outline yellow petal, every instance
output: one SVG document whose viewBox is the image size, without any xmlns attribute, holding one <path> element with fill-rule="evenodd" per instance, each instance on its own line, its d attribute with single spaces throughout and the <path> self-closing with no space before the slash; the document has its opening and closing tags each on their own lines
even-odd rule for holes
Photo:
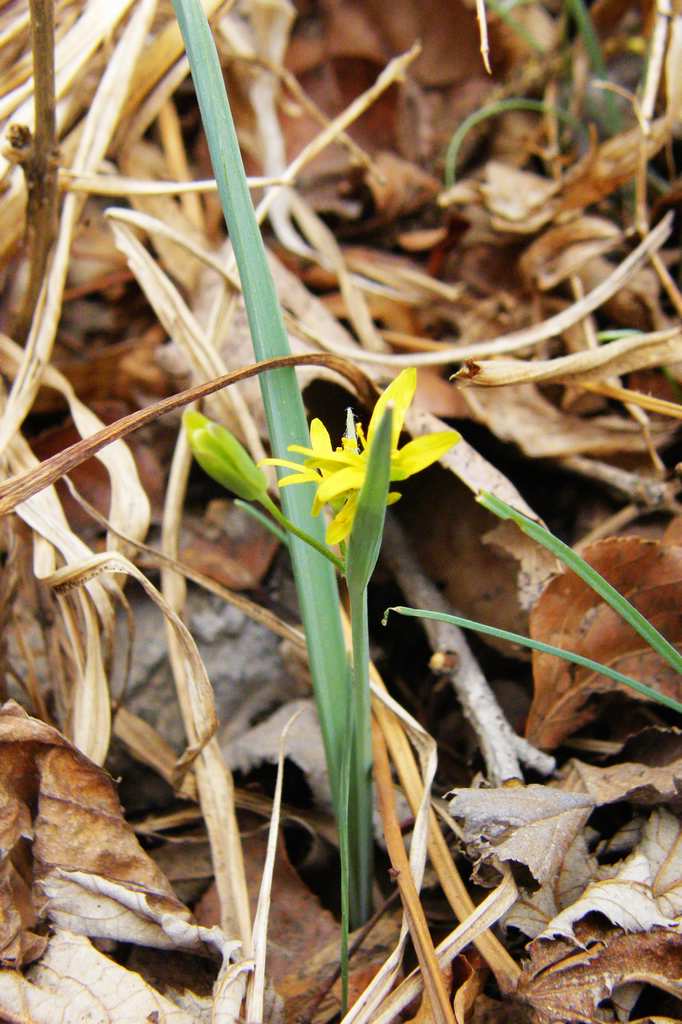
<svg viewBox="0 0 682 1024">
<path fill-rule="evenodd" d="M 318 497 L 321 502 L 326 503 L 348 491 L 359 490 L 363 483 L 365 474 L 362 470 L 354 467 L 349 467 L 335 472 L 325 479 L 318 489 Z"/>
<path fill-rule="evenodd" d="M 282 478 L 278 479 L 277 484 L 279 488 L 292 484 L 315 483 L 319 483 L 319 477 L 313 476 L 308 476 L 301 473 L 295 473 Z"/>
<path fill-rule="evenodd" d="M 357 500 L 357 494 L 353 494 L 335 516 L 328 526 L 325 538 L 327 544 L 332 545 L 337 544 L 346 539 L 351 531 L 356 510 Z"/>
<path fill-rule="evenodd" d="M 296 444 L 293 444 L 288 446 L 287 450 L 293 453 L 300 454 L 310 457 L 315 457 L 316 453 L 312 448 Z"/>
<path fill-rule="evenodd" d="M 342 450 L 339 449 L 324 456 L 314 456 L 305 460 L 305 465 L 314 468 L 322 470 L 326 472 L 334 473 L 345 467 L 355 467 L 360 470 L 366 462 L 366 457 L 353 452 L 345 452 Z"/>
<path fill-rule="evenodd" d="M 273 458 L 266 458 L 259 461 L 258 466 L 269 465 L 290 469 L 303 473 L 304 471 L 309 473 L 312 471 L 306 469 L 303 463 L 283 459 Z"/>
<path fill-rule="evenodd" d="M 330 437 L 328 431 L 320 419 L 316 418 L 311 421 L 310 428 L 311 442 L 315 455 L 332 453 L 332 446 Z"/>
<path fill-rule="evenodd" d="M 371 446 L 374 434 L 384 414 L 386 407 L 389 402 L 393 404 L 392 440 L 392 449 L 396 448 L 407 410 L 412 401 L 416 388 L 417 377 L 415 368 L 407 368 L 400 373 L 385 390 L 376 403 L 369 425 L 367 437 L 368 445 Z"/>
<path fill-rule="evenodd" d="M 455 430 L 430 434 L 414 439 L 393 455 L 391 462 L 391 480 L 402 480 L 422 470 L 438 460 L 453 446 L 460 440 L 460 436 Z"/>
</svg>

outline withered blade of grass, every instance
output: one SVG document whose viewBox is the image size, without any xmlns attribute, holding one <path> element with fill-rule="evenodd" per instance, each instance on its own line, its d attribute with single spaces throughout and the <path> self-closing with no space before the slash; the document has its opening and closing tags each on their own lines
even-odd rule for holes
<svg viewBox="0 0 682 1024">
<path fill-rule="evenodd" d="M 264 361 L 190 388 L 164 399 L 124 417 L 41 463 L 36 469 L 0 483 L 0 515 L 6 514 L 35 493 L 52 484 L 113 441 L 123 438 L 167 413 L 207 396 L 231 384 L 263 372 L 280 368 L 308 365 L 323 366 L 336 371 L 349 381 L 362 401 L 371 406 L 376 397 L 376 391 L 371 381 L 356 367 L 343 358 L 329 354 L 309 354 L 297 356 L 286 356 Z"/>
</svg>

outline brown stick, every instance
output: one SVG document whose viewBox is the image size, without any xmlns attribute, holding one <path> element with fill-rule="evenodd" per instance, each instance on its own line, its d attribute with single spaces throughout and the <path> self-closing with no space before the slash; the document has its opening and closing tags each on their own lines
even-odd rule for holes
<svg viewBox="0 0 682 1024">
<path fill-rule="evenodd" d="M 424 912 L 411 873 L 409 860 L 405 849 L 395 808 L 393 786 L 387 748 L 379 725 L 373 720 L 372 727 L 372 742 L 375 770 L 374 774 L 378 804 L 381 816 L 387 848 L 409 926 L 410 934 L 421 968 L 424 987 L 430 1002 L 430 1018 L 437 1024 L 454 1024 L 455 1020 L 429 931 Z"/>
<path fill-rule="evenodd" d="M 34 134 L 25 150 L 18 152 L 17 159 L 24 171 L 28 196 L 26 210 L 25 245 L 29 269 L 29 280 L 21 307 L 16 316 L 13 331 L 15 339 L 21 344 L 28 334 L 44 279 L 49 255 L 57 230 L 58 190 L 58 150 L 56 134 L 54 44 L 54 0 L 30 0 L 34 88 Z"/>
</svg>

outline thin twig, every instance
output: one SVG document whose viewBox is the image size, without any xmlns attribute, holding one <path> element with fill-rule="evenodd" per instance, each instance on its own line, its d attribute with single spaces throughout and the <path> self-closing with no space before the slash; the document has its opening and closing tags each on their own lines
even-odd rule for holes
<svg viewBox="0 0 682 1024">
<path fill-rule="evenodd" d="M 630 501 L 649 510 L 666 510 L 678 512 L 679 506 L 676 497 L 680 485 L 677 480 L 665 481 L 646 476 L 591 458 L 579 455 L 572 455 L 558 460 L 562 466 L 572 472 L 604 484 L 613 489 Z"/>
<path fill-rule="evenodd" d="M 490 783 L 496 785 L 513 778 L 523 779 L 520 762 L 544 774 L 550 774 L 556 765 L 553 758 L 539 751 L 514 733 L 470 649 L 463 632 L 454 625 L 425 619 L 423 624 L 433 650 L 454 655 L 454 665 L 446 670 L 466 717 L 470 722 L 478 738 Z M 413 554 L 403 532 L 395 518 L 387 517 L 382 555 L 408 600 L 417 606 L 435 611 L 452 612 L 451 608 L 437 588 L 428 580 Z"/>
<path fill-rule="evenodd" d="M 23 343 L 28 333 L 43 282 L 49 254 L 57 229 L 58 189 L 58 150 L 56 134 L 54 46 L 54 0 L 30 0 L 31 26 L 33 59 L 35 123 L 33 137 L 25 153 L 17 158 L 23 167 L 27 190 L 25 241 L 29 270 L 28 285 L 13 327 L 15 340 Z"/>
</svg>

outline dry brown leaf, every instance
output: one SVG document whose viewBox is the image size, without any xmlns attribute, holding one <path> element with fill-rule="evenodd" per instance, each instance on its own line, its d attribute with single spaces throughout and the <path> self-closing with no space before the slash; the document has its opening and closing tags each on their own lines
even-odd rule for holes
<svg viewBox="0 0 682 1024">
<path fill-rule="evenodd" d="M 571 759 L 565 766 L 561 774 L 562 784 L 571 792 L 587 792 L 599 805 L 624 800 L 644 806 L 673 801 L 682 794 L 682 735 L 679 730 L 651 729 L 654 743 L 658 745 L 656 763 L 651 763 L 652 758 L 635 762 L 627 760 L 627 749 L 620 756 L 626 759 L 609 767 L 598 767 L 577 759 Z"/>
<path fill-rule="evenodd" d="M 591 881 L 597 876 L 598 866 L 596 859 L 589 853 L 584 830 L 577 833 L 567 848 L 555 875 L 534 891 L 521 890 L 517 901 L 504 918 L 504 929 L 515 928 L 530 938 L 535 938 L 546 930 L 553 919 L 565 908 L 570 906 L 579 899 Z"/>
<path fill-rule="evenodd" d="M 634 175 L 643 150 L 648 160 L 657 153 L 670 137 L 671 126 L 667 118 L 659 118 L 652 123 L 650 133 L 644 138 L 639 126 L 608 139 L 592 150 L 577 164 L 568 171 L 564 178 L 556 206 L 557 212 L 583 208 L 611 194 Z"/>
<path fill-rule="evenodd" d="M 515 558 L 519 565 L 517 577 L 517 594 L 520 607 L 525 611 L 529 611 L 535 604 L 552 576 L 560 569 L 560 563 L 551 553 L 524 534 L 512 522 L 504 522 L 499 524 L 483 536 L 484 543 L 501 549 Z"/>
<path fill-rule="evenodd" d="M 604 218 L 585 215 L 567 223 L 552 226 L 528 246 L 519 261 L 519 268 L 528 283 L 542 290 L 547 290 L 554 287 L 568 276 L 577 272 L 586 260 L 610 251 L 622 240 L 622 233 L 616 225 Z"/>
<path fill-rule="evenodd" d="M 377 211 L 382 218 L 390 222 L 400 216 L 414 212 L 436 197 L 439 189 L 439 181 L 415 165 L 388 151 L 377 154 L 372 167 L 379 173 L 373 173 L 368 176 L 367 182 L 371 191 Z"/>
<path fill-rule="evenodd" d="M 314 1002 L 316 985 L 322 987 L 328 973 L 333 974 L 334 963 L 329 951 L 339 948 L 340 926 L 329 911 L 321 906 L 318 899 L 291 865 L 283 837 L 279 840 L 272 888 L 267 941 L 267 974 L 279 997 L 284 1000 L 286 1021 L 295 1021 L 300 1012 Z M 265 857 L 267 836 L 259 830 L 244 839 L 245 866 L 253 910 L 255 910 Z M 211 886 L 196 908 L 197 918 L 206 926 L 218 921 L 218 911 L 215 887 Z M 351 963 L 351 979 L 356 991 L 362 982 Z M 330 996 L 324 1005 L 328 1011 L 331 1005 L 338 1009 L 337 995 Z M 388 944 L 399 926 L 393 917 L 390 931 L 386 935 Z M 327 951 L 321 961 L 317 959 L 322 950 Z M 315 1020 L 326 1019 L 322 1012 Z"/>
<path fill-rule="evenodd" d="M 450 804 L 451 815 L 462 822 L 464 841 L 483 861 L 514 861 L 526 865 L 537 880 L 541 883 L 553 878 L 564 860 L 568 848 L 594 808 L 593 800 L 584 794 L 559 792 L 547 786 L 530 785 L 525 787 L 502 787 L 494 789 L 456 789 Z"/>
<path fill-rule="evenodd" d="M 535 384 L 518 384 L 507 387 L 504 403 L 494 390 L 471 388 L 463 389 L 463 395 L 474 419 L 488 427 L 499 439 L 517 444 L 526 455 L 532 458 L 558 458 L 581 454 L 594 456 L 630 452 L 647 452 L 647 445 L 640 426 L 619 416 L 600 416 L 588 420 L 564 412 L 548 401 Z M 674 436 L 674 428 L 652 422 L 651 427 L 654 443 L 661 444 Z M 459 445 L 452 450 L 457 452 Z"/>
<path fill-rule="evenodd" d="M 499 161 L 489 161 L 485 168 L 486 182 L 480 186 L 481 195 L 490 214 L 492 226 L 499 231 L 526 234 L 534 233 L 553 217 L 556 206 L 555 197 L 559 188 L 559 183 L 528 171 L 519 170 Z"/>
<path fill-rule="evenodd" d="M 111 778 L 69 743 L 57 730 L 29 716 L 12 700 L 0 708 L 0 782 L 2 797 L 2 817 L 5 822 L 4 864 L 8 883 L 2 890 L 2 917 L 14 926 L 5 928 L 2 958 L 20 965 L 22 957 L 30 956 L 34 941 L 27 931 L 42 913 L 53 922 L 67 920 L 70 931 L 169 946 L 201 944 L 186 908 L 177 900 L 168 881 L 140 846 L 130 826 L 126 823 Z M 23 838 L 32 841 L 33 865 L 33 892 L 19 889 L 10 866 L 21 851 Z"/>
<path fill-rule="evenodd" d="M 405 494 L 396 509 L 419 560 L 431 579 L 442 589 L 450 605 L 464 616 L 519 633 L 527 633 L 527 613 L 520 608 L 518 580 L 519 564 L 516 557 L 484 542 L 482 538 L 495 521 L 471 496 L 462 484 L 442 473 L 430 473 L 421 480 L 415 493 L 405 485 Z M 450 469 L 450 460 L 465 442 L 460 442 L 445 458 Z M 473 472 L 482 469 L 485 476 L 485 465 L 478 466 L 474 457 Z M 509 654 L 511 645 L 504 643 L 504 651 Z M 490 638 L 493 646 L 503 643 Z M 465 473 L 470 473 L 469 467 L 464 465 Z"/>
<path fill-rule="evenodd" d="M 453 1002 L 454 1013 L 457 1024 L 466 1024 L 470 1021 L 479 997 L 483 993 L 489 973 L 489 969 L 481 957 L 475 952 L 460 956 L 452 965 L 454 978 L 455 994 Z"/>
<path fill-rule="evenodd" d="M 539 937 L 546 940 L 560 937 L 575 939 L 575 924 L 591 914 L 599 914 L 624 931 L 645 933 L 657 929 L 665 928 L 677 935 L 682 924 L 682 834 L 679 820 L 667 811 L 659 807 L 651 815 L 645 827 L 639 845 L 621 865 L 612 877 L 592 882 L 575 902 L 566 907 L 550 921 Z"/>
<path fill-rule="evenodd" d="M 682 695 L 682 682 L 678 673 L 646 644 L 639 635 L 574 574 L 565 573 L 550 582 L 531 613 L 530 630 L 532 638 L 582 654 L 643 682 L 679 700 Z M 682 643 L 682 618 L 679 611 L 682 594 L 682 547 L 634 537 L 612 537 L 595 543 L 583 551 L 582 556 L 674 644 Z M 597 708 L 588 700 L 595 695 L 623 689 L 632 698 L 643 699 L 636 692 L 590 670 L 573 665 L 555 656 L 533 652 L 534 696 L 527 724 L 527 737 L 538 746 L 552 748 L 595 716 Z"/>
<path fill-rule="evenodd" d="M 534 1024 L 571 1024 L 613 1020 L 613 1016 L 600 1011 L 600 1004 L 626 985 L 645 983 L 682 997 L 682 987 L 679 980 L 682 973 L 682 945 L 678 937 L 665 930 L 655 930 L 647 934 L 625 934 L 615 929 L 593 924 L 580 929 L 581 943 L 588 948 L 578 952 L 574 944 L 562 939 L 550 941 L 535 940 L 531 945 L 531 959 L 526 965 L 518 986 L 517 997 L 534 1011 Z"/>
<path fill-rule="evenodd" d="M 366 54 L 371 40 L 381 61 L 385 61 L 387 53 L 404 52 L 417 38 L 422 41 L 422 53 L 411 72 L 420 83 L 427 86 L 440 86 L 455 81 L 459 82 L 481 73 L 480 44 L 475 21 L 467 7 L 459 0 L 454 4 L 449 0 L 397 0 L 388 8 L 379 0 L 327 0 L 322 6 L 328 13 L 330 22 L 325 26 L 331 52 L 342 57 L 355 52 Z"/>
<path fill-rule="evenodd" d="M 287 702 L 249 728 L 244 728 L 236 732 L 232 723 L 226 723 L 221 744 L 225 751 L 226 758 L 232 770 L 245 773 L 266 763 L 275 764 L 278 757 L 282 731 L 289 719 L 295 714 L 300 714 L 288 735 L 287 757 L 300 769 L 312 791 L 317 806 L 331 808 L 331 793 L 325 759 L 323 743 L 314 703 L 308 699 Z"/>
<path fill-rule="evenodd" d="M 330 978 L 338 973 L 339 939 L 335 938 L 320 947 L 306 960 L 299 960 L 297 966 L 278 986 L 280 992 L 286 1000 L 286 1024 L 295 1024 L 314 1001 L 317 993 L 327 988 Z M 351 1006 L 362 993 L 384 963 L 397 940 L 400 928 L 400 913 L 388 913 L 381 918 L 363 943 L 356 963 L 351 959 L 349 1002 Z M 332 1019 L 340 1012 L 341 980 L 337 980 L 317 1009 L 313 1018 L 314 1024 L 324 1024 Z"/>
<path fill-rule="evenodd" d="M 269 568 L 279 545 L 275 537 L 248 514 L 226 499 L 216 499 L 208 503 L 204 515 L 200 518 L 189 515 L 185 517 L 182 544 L 180 554 L 183 561 L 193 569 L 210 577 L 225 586 L 235 590 L 254 589 L 258 587 Z"/>
<path fill-rule="evenodd" d="M 600 864 L 588 849 L 585 833 L 578 833 L 570 845 L 556 875 L 532 893 L 524 892 L 505 918 L 505 927 L 515 927 L 531 938 L 553 939 L 559 937 L 576 940 L 575 931 L 578 923 L 595 912 L 625 931 L 644 932 L 657 928 L 679 929 L 682 912 L 682 861 L 679 820 L 668 811 L 658 807 L 645 824 L 636 847 L 625 860 L 616 865 Z"/>
<path fill-rule="evenodd" d="M 51 937 L 45 956 L 24 976 L 19 971 L 0 971 L 0 1013 L 9 1015 L 3 1019 L 31 1024 L 82 1024 L 86 1021 L 104 1021 L 108 1024 L 140 1024 L 147 1021 L 157 1024 L 196 1024 L 197 1018 L 179 1007 L 149 985 L 136 973 L 125 968 L 94 948 L 87 938 L 64 931 L 60 931 Z"/>
</svg>

